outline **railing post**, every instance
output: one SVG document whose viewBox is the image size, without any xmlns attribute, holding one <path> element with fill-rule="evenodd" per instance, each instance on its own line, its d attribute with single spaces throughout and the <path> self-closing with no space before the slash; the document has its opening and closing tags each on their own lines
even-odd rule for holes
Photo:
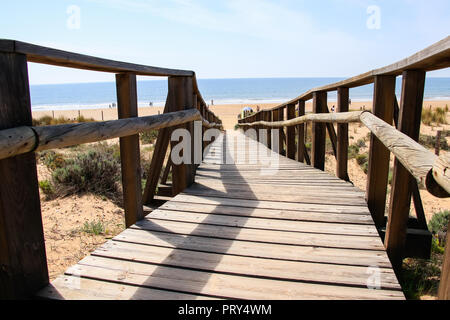
<svg viewBox="0 0 450 320">
<path fill-rule="evenodd" d="M 144 217 L 142 202 L 142 189 L 141 174 L 140 157 L 139 134 L 120 138 L 120 150 L 122 174 L 123 196 L 125 215 L 125 219 L 126 227 L 129 227 Z M 118 115 L 119 119 L 134 117 L 138 116 L 137 98 L 136 75 L 135 74 L 116 74 L 116 84 L 118 107 Z"/>
<path fill-rule="evenodd" d="M 291 126 L 286 128 L 286 156 L 291 159 L 295 159 L 296 148 L 295 143 L 295 126 Z M 287 107 L 287 120 L 294 119 L 295 117 L 295 104 L 288 104 Z"/>
<path fill-rule="evenodd" d="M 312 138 L 311 161 L 312 165 L 317 169 L 324 170 L 325 166 L 325 155 L 326 133 L 326 125 L 323 123 L 312 122 Z M 325 113 L 327 106 L 327 92 L 323 91 L 324 92 L 313 92 L 313 113 Z"/>
<path fill-rule="evenodd" d="M 446 241 L 444 257 L 442 265 L 442 269 L 438 292 L 438 300 L 450 300 L 450 220 L 447 228 Z"/>
<path fill-rule="evenodd" d="M 0 160 L 0 299 L 17 299 L 30 297 L 49 282 L 39 193 L 35 154 L 31 152 L 10 158 Z M 27 59 L 25 55 L 10 53 L 0 53 L 0 129 L 5 129 L 22 126 L 32 126 L 32 119 L 28 78 Z"/>
<path fill-rule="evenodd" d="M 346 180 L 348 179 L 348 124 L 337 124 L 337 153 L 336 157 L 337 159 L 336 174 L 338 178 Z M 349 112 L 349 89 L 344 87 L 340 87 L 337 91 L 337 112 Z"/>
<path fill-rule="evenodd" d="M 305 158 L 304 156 L 305 154 L 305 124 L 301 124 L 297 126 L 297 161 L 300 162 L 304 162 Z M 299 100 L 298 105 L 298 116 L 300 117 L 304 115 L 305 115 L 305 101 L 303 100 Z"/>
<path fill-rule="evenodd" d="M 285 155 L 285 149 L 284 145 L 285 133 L 284 127 L 280 127 L 279 130 L 279 152 L 281 155 Z M 284 107 L 278 109 L 278 121 L 284 121 Z"/>
<path fill-rule="evenodd" d="M 393 179 L 389 209 L 388 223 L 386 228 L 385 245 L 388 254 L 394 269 L 400 270 L 402 263 L 406 239 L 407 223 L 409 217 L 411 198 L 411 185 L 413 177 L 396 158 L 394 165 Z M 418 142 L 419 137 L 425 80 L 426 71 L 412 70 L 403 72 L 402 90 L 402 94 L 399 118 L 399 130 L 413 139 Z"/>
<path fill-rule="evenodd" d="M 269 127 L 265 129 L 267 129 L 267 146 L 270 150 L 272 147 L 271 130 L 271 128 Z M 265 121 L 270 122 L 272 122 L 272 112 L 269 110 L 267 110 L 264 112 L 265 116 Z"/>
<path fill-rule="evenodd" d="M 368 206 L 375 224 L 378 229 L 383 228 L 384 220 L 386 201 L 386 196 L 388 180 L 390 152 L 376 136 L 371 133 L 370 143 L 368 169 L 367 179 L 366 198 Z M 393 121 L 395 98 L 395 76 L 386 76 L 375 76 L 374 83 L 373 108 L 372 113 L 379 118 L 391 125 Z"/>
<path fill-rule="evenodd" d="M 169 112 L 179 111 L 194 108 L 193 101 L 193 79 L 190 77 L 169 77 L 169 92 L 168 96 Z M 177 164 L 173 163 L 172 168 L 173 195 L 177 195 L 194 182 L 194 176 L 193 163 L 189 164 L 181 163 L 183 164 Z M 192 137 L 193 131 L 193 123 L 174 127 L 172 131 L 176 130 L 178 128 L 183 128 L 188 130 Z M 180 142 L 176 141 L 170 141 L 171 147 L 171 153 L 175 146 Z M 192 144 L 190 140 L 187 144 Z"/>
</svg>

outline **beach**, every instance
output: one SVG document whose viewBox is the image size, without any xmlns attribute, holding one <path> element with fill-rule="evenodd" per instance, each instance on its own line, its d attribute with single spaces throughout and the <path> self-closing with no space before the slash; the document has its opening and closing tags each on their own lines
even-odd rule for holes
<svg viewBox="0 0 450 320">
<path fill-rule="evenodd" d="M 33 111 L 33 118 L 38 118 L 46 115 L 49 116 L 53 116 L 56 118 L 62 116 L 73 119 L 78 117 L 79 114 L 87 118 L 92 118 L 98 121 L 104 120 L 105 121 L 118 119 L 117 108 L 105 108 L 103 109 L 92 109 L 43 111 Z M 272 108 L 280 104 L 278 103 L 263 103 L 261 104 L 232 104 L 214 105 L 210 106 L 211 111 L 215 113 L 223 122 L 224 129 L 234 129 L 234 127 L 237 122 L 237 116 L 245 106 L 249 106 L 256 111 L 258 105 L 261 110 Z M 163 107 L 141 107 L 138 111 L 139 116 L 157 115 L 159 113 L 163 113 Z M 372 101 L 352 101 L 350 108 L 351 111 L 360 110 L 364 109 L 369 110 L 372 108 Z M 431 104 L 433 109 L 439 107 L 444 108 L 447 104 L 450 108 L 450 100 L 428 100 L 424 102 L 424 108 L 429 108 Z M 312 100 L 306 102 L 306 111 L 308 112 L 312 111 Z M 333 106 L 337 107 L 337 103 L 329 100 L 328 104 L 329 110 Z"/>
</svg>

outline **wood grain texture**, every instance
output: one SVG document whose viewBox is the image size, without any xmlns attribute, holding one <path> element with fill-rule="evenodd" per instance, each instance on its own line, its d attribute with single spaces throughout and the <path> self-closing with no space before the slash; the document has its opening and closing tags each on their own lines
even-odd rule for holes
<svg viewBox="0 0 450 320">
<path fill-rule="evenodd" d="M 291 159 L 295 159 L 296 150 L 295 135 L 295 127 L 293 126 L 291 127 L 287 127 L 286 130 L 286 156 Z M 286 119 L 288 120 L 296 118 L 295 104 L 288 104 L 286 108 Z"/>
<path fill-rule="evenodd" d="M 269 167 L 261 163 L 217 163 L 217 150 L 234 148 L 235 154 L 248 153 L 249 160 L 257 154 L 255 146 L 267 148 L 255 140 L 245 140 L 241 132 L 229 132 L 215 139 L 197 172 L 197 182 L 95 251 L 76 265 L 67 270 L 65 277 L 81 277 L 81 290 L 69 289 L 59 278 L 49 287 L 40 292 L 39 297 L 77 299 L 110 294 L 114 285 L 118 288 L 117 299 L 150 299 L 172 295 L 172 299 L 212 298 L 243 299 L 403 299 L 404 297 L 364 200 L 364 193 L 348 183 L 319 170 L 269 151 L 266 156 L 277 156 L 279 171 L 260 173 Z M 380 290 L 367 289 L 368 266 L 378 266 L 381 283 Z M 349 200 L 344 205 L 325 204 L 331 196 Z M 272 196 L 274 190 L 283 188 L 284 193 L 277 198 Z M 289 176 L 293 185 L 282 185 Z M 185 296 L 173 296 L 173 292 L 182 292 Z M 316 195 L 318 204 L 309 202 Z M 304 185 L 296 180 L 308 181 Z M 137 288 L 132 292 L 130 286 Z"/>
<path fill-rule="evenodd" d="M 410 173 L 396 158 L 394 166 L 391 195 L 389 209 L 388 221 L 386 229 L 385 244 L 387 252 L 395 270 L 399 271 L 401 268 L 406 240 L 407 223 L 409 215 L 411 199 L 411 185 L 414 181 Z M 419 138 L 425 81 L 425 71 L 405 71 L 403 74 L 401 103 L 399 117 L 399 130 L 416 142 Z"/>
<path fill-rule="evenodd" d="M 446 238 L 447 240 L 445 248 L 444 259 L 442 265 L 441 277 L 440 280 L 438 292 L 438 299 L 443 300 L 450 300 L 450 240 L 449 242 L 450 236 L 450 221 L 449 221 Z"/>
<path fill-rule="evenodd" d="M 349 181 L 348 172 L 348 147 L 349 143 L 348 132 L 348 124 L 347 123 L 343 124 L 337 124 L 337 144 L 336 157 L 337 161 L 336 170 L 336 176 L 341 179 Z M 349 89 L 345 87 L 339 87 L 337 94 L 337 112 L 340 113 L 344 112 L 348 112 L 349 108 Z"/>
<path fill-rule="evenodd" d="M 125 215 L 125 224 L 127 228 L 144 217 L 142 198 L 142 190 L 140 157 L 139 134 L 132 135 L 120 138 L 120 147 L 121 169 L 123 192 L 123 200 Z M 118 115 L 119 119 L 134 117 L 138 117 L 138 111 L 136 75 L 126 74 L 116 74 L 116 87 L 118 106 Z"/>
<path fill-rule="evenodd" d="M 386 193 L 388 181 L 389 165 L 389 160 L 390 154 L 389 150 L 377 136 L 372 132 L 370 139 L 369 157 L 367 177 L 366 197 L 369 209 L 378 228 L 383 227 L 386 202 Z M 394 104 L 396 100 L 395 93 L 395 76 L 375 76 L 373 100 L 373 114 L 388 125 L 392 124 L 394 112 Z"/>
<path fill-rule="evenodd" d="M 323 171 L 325 163 L 325 153 L 326 131 L 326 126 L 322 123 L 312 122 L 312 131 L 311 154 L 311 164 L 314 168 L 319 169 Z M 325 109 L 327 108 L 327 92 L 315 92 L 313 95 L 313 113 L 326 113 Z"/>
<path fill-rule="evenodd" d="M 1 179 L 0 192 L 0 299 L 21 299 L 29 297 L 42 287 L 48 284 L 48 274 L 39 193 L 36 165 L 36 158 L 34 153 L 27 153 L 0 161 L 0 175 Z M 26 56 L 12 53 L 0 53 L 0 129 L 7 129 L 13 127 L 30 126 L 32 121 Z"/>
</svg>

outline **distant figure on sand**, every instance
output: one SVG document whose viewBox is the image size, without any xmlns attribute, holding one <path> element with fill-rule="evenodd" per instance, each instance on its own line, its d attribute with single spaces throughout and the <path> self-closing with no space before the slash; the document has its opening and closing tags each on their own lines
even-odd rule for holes
<svg viewBox="0 0 450 320">
<path fill-rule="evenodd" d="M 214 102 L 212 98 L 211 103 L 211 105 L 214 105 Z"/>
<path fill-rule="evenodd" d="M 331 109 L 331 112 L 335 112 L 335 106 L 333 105 Z"/>
<path fill-rule="evenodd" d="M 351 99 L 349 99 L 349 105 L 351 105 Z"/>
<path fill-rule="evenodd" d="M 260 108 L 258 104 L 256 110 L 257 108 L 257 112 L 261 111 L 260 110 Z"/>
</svg>

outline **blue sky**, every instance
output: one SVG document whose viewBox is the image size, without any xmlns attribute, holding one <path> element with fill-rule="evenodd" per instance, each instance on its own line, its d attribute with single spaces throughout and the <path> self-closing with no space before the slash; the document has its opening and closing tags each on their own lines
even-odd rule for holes
<svg viewBox="0 0 450 320">
<path fill-rule="evenodd" d="M 184 0 L 87 0 L 30 1 L 17 0 L 0 2 L 0 38 L 8 38 L 106 58 L 157 66 L 195 70 L 198 78 L 304 77 L 348 77 L 395 62 L 448 36 L 450 29 L 450 0 L 390 0 L 323 0 L 319 1 L 283 0 L 230 0 L 226 1 Z M 30 64 L 30 80 L 31 84 L 106 81 L 113 81 L 114 75 Z M 79 18 L 67 9 L 73 4 L 80 9 Z M 435 76 L 450 76 L 449 69 L 431 73 Z M 368 7 L 379 7 L 379 19 Z M 374 21 L 379 23 L 379 28 L 374 28 Z"/>
</svg>

